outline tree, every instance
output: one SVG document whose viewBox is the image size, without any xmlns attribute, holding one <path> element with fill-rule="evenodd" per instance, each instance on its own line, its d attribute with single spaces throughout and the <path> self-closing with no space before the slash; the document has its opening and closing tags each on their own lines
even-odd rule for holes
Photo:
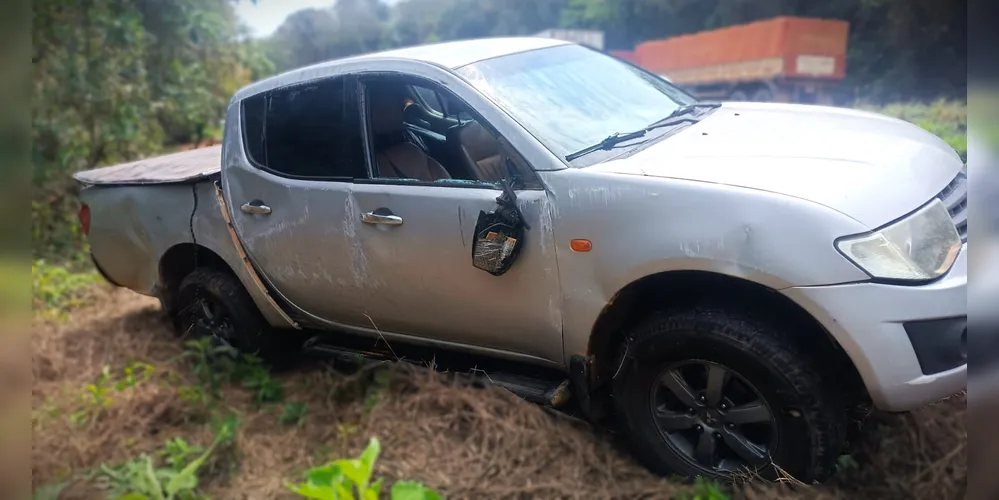
<svg viewBox="0 0 999 500">
<path fill-rule="evenodd" d="M 75 213 L 69 172 L 152 154 L 171 144 L 203 141 L 207 136 L 218 135 L 226 103 L 234 90 L 274 70 L 255 43 L 242 37 L 230 0 L 38 0 L 33 3 L 32 59 L 33 83 L 31 146 L 35 191 L 33 203 L 34 234 L 44 249 L 58 251 L 78 247 L 80 238 L 65 221 Z"/>
</svg>

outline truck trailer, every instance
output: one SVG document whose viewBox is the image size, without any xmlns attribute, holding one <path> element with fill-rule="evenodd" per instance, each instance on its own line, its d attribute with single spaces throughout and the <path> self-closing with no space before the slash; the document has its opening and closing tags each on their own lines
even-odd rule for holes
<svg viewBox="0 0 999 500">
<path fill-rule="evenodd" d="M 847 41 L 849 25 L 846 21 L 795 17 L 778 17 L 772 19 L 641 43 L 631 54 L 621 53 L 614 54 L 668 79 L 702 99 L 742 101 L 765 101 L 833 104 L 833 89 L 845 78 Z"/>
</svg>

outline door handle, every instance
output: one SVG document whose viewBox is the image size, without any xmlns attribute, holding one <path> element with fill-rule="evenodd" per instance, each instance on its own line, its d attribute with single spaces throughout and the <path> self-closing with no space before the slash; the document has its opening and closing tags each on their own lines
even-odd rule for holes
<svg viewBox="0 0 999 500">
<path fill-rule="evenodd" d="M 244 204 L 240 207 L 243 212 L 250 214 L 257 214 L 266 215 L 271 213 L 272 209 L 259 200 L 255 200 Z"/>
<path fill-rule="evenodd" d="M 374 212 L 368 212 L 361 215 L 361 221 L 365 223 L 371 224 L 394 225 L 403 225 L 403 219 L 398 216 L 390 214 L 381 214 Z"/>
</svg>

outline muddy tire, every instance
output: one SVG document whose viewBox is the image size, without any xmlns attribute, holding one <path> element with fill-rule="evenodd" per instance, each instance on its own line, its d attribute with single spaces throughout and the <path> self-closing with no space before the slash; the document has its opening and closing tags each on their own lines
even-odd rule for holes
<svg viewBox="0 0 999 500">
<path fill-rule="evenodd" d="M 808 483 L 825 480 L 832 472 L 845 440 L 846 412 L 837 391 L 823 383 L 818 364 L 777 326 L 747 315 L 716 308 L 688 308 L 665 311 L 654 315 L 631 332 L 621 352 L 622 366 L 613 383 L 613 400 L 618 421 L 636 456 L 652 471 L 662 475 L 677 474 L 690 478 L 698 475 L 726 481 L 748 469 L 771 481 L 779 476 L 776 465 L 795 478 Z"/>
<path fill-rule="evenodd" d="M 195 337 L 211 336 L 220 343 L 227 344 L 246 354 L 253 354 L 273 363 L 286 363 L 300 345 L 293 332 L 277 334 L 271 330 L 242 284 L 232 274 L 208 268 L 201 268 L 192 272 L 182 280 L 177 293 L 176 325 L 180 334 Z"/>
</svg>

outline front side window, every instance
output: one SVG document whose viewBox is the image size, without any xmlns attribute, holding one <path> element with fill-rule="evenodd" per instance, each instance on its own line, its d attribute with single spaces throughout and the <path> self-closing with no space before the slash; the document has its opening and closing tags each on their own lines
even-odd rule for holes
<svg viewBox="0 0 999 500">
<path fill-rule="evenodd" d="M 437 95 L 434 91 L 424 86 L 413 85 L 412 88 L 420 97 L 429 108 L 431 110 L 437 113 L 442 113 L 442 108 Z"/>
<path fill-rule="evenodd" d="M 243 104 L 246 153 L 254 163 L 276 173 L 293 177 L 312 178 L 358 178 L 366 175 L 362 144 L 359 139 L 360 119 L 355 107 L 349 106 L 345 94 L 345 82 L 341 77 L 287 87 L 249 98 Z"/>
<path fill-rule="evenodd" d="M 557 156 L 564 158 L 572 153 L 597 143 L 615 132 L 622 134 L 643 128 L 665 117 L 679 107 L 694 102 L 690 96 L 657 77 L 607 55 L 576 45 L 563 45 L 555 47 L 519 53 L 478 62 L 461 68 L 456 71 L 481 92 L 493 100 Z"/>
<path fill-rule="evenodd" d="M 367 77 L 363 79 L 368 121 L 369 143 L 371 147 L 372 171 L 376 180 L 402 180 L 450 186 L 496 188 L 501 181 L 517 173 L 525 183 L 533 179 L 528 168 L 512 148 L 492 131 L 488 124 L 478 119 L 465 104 L 429 83 L 418 83 L 395 77 Z M 448 115 L 435 109 L 426 109 L 416 101 L 420 98 L 425 100 L 431 95 L 439 108 L 445 107 L 437 97 L 445 99 Z"/>
</svg>

